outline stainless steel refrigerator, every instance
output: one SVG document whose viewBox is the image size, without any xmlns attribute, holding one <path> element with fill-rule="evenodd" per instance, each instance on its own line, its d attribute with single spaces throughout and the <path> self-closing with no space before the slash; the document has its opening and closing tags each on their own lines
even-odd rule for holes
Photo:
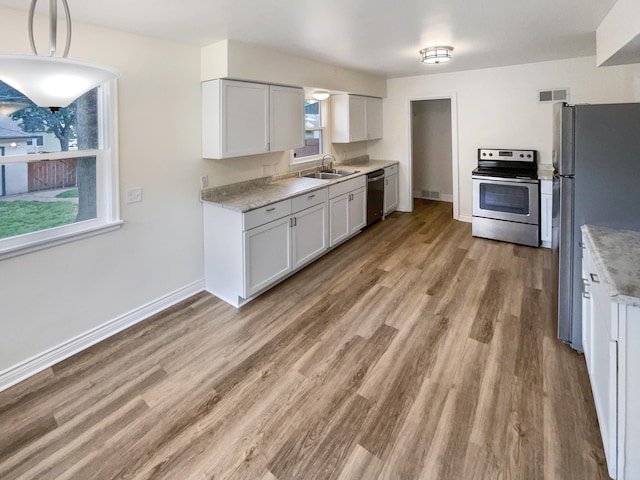
<svg viewBox="0 0 640 480">
<path fill-rule="evenodd" d="M 590 224 L 640 231 L 640 103 L 589 105 L 571 105 L 559 103 L 554 106 L 554 131 L 553 162 L 555 169 L 553 188 L 552 244 L 556 284 L 557 301 L 553 302 L 553 312 L 558 316 L 558 338 L 568 343 L 576 350 L 582 351 L 582 323 L 581 306 L 582 284 L 581 267 L 582 255 L 580 226 Z"/>
</svg>

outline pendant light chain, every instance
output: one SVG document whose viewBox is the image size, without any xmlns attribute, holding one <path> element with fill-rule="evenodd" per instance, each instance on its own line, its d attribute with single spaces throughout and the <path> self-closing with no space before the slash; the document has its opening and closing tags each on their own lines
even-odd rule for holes
<svg viewBox="0 0 640 480">
<path fill-rule="evenodd" d="M 50 56 L 55 58 L 57 42 L 57 4 L 58 0 L 50 0 L 49 21 L 49 26 Z M 66 40 L 65 49 L 62 58 L 66 58 L 69 52 L 71 41 L 72 31 L 71 18 L 67 0 L 61 0 L 65 13 L 66 27 Z M 34 55 L 38 55 L 35 44 L 33 28 L 35 9 L 38 0 L 31 0 L 28 18 L 28 32 L 31 49 Z"/>
</svg>

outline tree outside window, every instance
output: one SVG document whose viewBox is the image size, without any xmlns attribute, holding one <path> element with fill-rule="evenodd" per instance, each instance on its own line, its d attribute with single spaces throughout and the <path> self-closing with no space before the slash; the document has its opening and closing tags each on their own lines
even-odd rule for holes
<svg viewBox="0 0 640 480">
<path fill-rule="evenodd" d="M 23 95 L 0 81 L 0 106 L 7 106 L 0 115 L 0 212 L 0 239 L 12 237 L 97 218 L 96 157 L 94 152 L 99 146 L 98 88 L 91 90 L 68 106 L 54 111 L 37 106 Z M 70 154 L 60 155 L 63 151 Z"/>
</svg>

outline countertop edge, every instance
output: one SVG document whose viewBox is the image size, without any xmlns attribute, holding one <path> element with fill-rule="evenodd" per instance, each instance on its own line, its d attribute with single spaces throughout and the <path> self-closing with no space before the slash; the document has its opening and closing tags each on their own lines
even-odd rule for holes
<svg viewBox="0 0 640 480">
<path fill-rule="evenodd" d="M 244 196 L 259 194 L 260 190 L 265 190 L 271 185 L 276 185 L 283 182 L 297 179 L 297 176 L 286 177 L 272 182 L 265 181 L 258 179 L 255 189 L 251 192 L 240 192 L 229 196 L 230 198 L 224 201 L 216 201 L 206 197 L 206 192 L 215 190 L 215 188 L 206 189 L 201 191 L 201 201 L 213 204 L 217 206 L 241 213 L 244 213 L 261 208 L 268 205 L 293 198 L 297 196 L 327 187 L 362 176 L 372 171 L 390 166 L 399 164 L 399 161 L 391 160 L 370 160 L 365 163 L 342 163 L 334 165 L 339 168 L 358 170 L 358 173 L 335 179 L 325 180 L 321 183 L 287 193 L 283 195 L 268 196 L 266 191 L 264 199 L 252 201 L 249 205 L 235 205 L 234 202 L 228 200 Z M 250 182 L 239 182 L 237 185 L 245 184 Z"/>
</svg>

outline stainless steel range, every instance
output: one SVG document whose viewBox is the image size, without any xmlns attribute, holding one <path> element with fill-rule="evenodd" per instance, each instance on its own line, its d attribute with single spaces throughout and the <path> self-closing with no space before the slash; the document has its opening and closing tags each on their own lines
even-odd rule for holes
<svg viewBox="0 0 640 480">
<path fill-rule="evenodd" d="M 540 206 L 539 183 L 537 175 L 537 154 L 536 150 L 478 149 L 478 168 L 472 172 L 473 192 L 473 204 L 472 235 L 480 237 L 538 247 L 540 242 Z"/>
</svg>

